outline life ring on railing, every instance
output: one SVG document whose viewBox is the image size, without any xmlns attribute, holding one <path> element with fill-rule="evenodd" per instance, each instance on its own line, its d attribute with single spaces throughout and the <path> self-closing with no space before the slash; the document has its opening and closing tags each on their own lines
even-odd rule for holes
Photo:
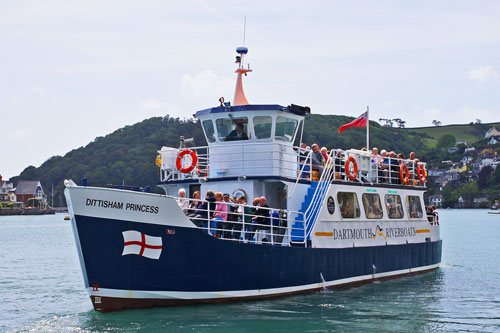
<svg viewBox="0 0 500 333">
<path fill-rule="evenodd" d="M 355 180 L 358 174 L 358 166 L 356 161 L 354 157 L 350 156 L 349 156 L 346 161 L 345 164 L 345 172 L 346 178 L 347 176 L 349 180 Z M 353 165 L 353 173 L 350 172 L 350 163 L 354 164 Z"/>
<path fill-rule="evenodd" d="M 417 169 L 417 174 L 419 179 L 422 185 L 423 184 L 426 182 L 426 171 L 423 165 L 422 164 L 418 164 Z"/>
<path fill-rule="evenodd" d="M 403 163 L 403 164 L 400 165 L 400 171 L 399 171 L 401 183 L 404 184 L 408 184 L 409 180 L 409 171 L 407 165 Z"/>
<path fill-rule="evenodd" d="M 193 151 L 189 149 L 184 149 L 184 150 L 180 152 L 177 158 L 176 163 L 177 168 L 180 172 L 185 173 L 189 173 L 194 170 L 194 169 L 197 164 L 198 159 L 196 153 Z M 192 163 L 189 167 L 183 168 L 181 164 L 182 160 L 183 157 L 188 154 L 190 155 L 192 159 Z"/>
</svg>

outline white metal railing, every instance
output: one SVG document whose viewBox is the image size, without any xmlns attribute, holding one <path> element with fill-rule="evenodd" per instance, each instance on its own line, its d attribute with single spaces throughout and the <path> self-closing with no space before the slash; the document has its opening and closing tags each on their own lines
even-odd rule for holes
<svg viewBox="0 0 500 333">
<path fill-rule="evenodd" d="M 294 193 L 299 180 L 320 181 L 315 177 L 315 173 L 319 168 L 312 163 L 313 158 L 312 151 L 280 143 L 273 143 L 270 149 L 266 150 L 270 143 L 253 143 L 251 144 L 232 144 L 228 146 L 213 148 L 207 146 L 188 148 L 196 153 L 198 162 L 192 171 L 188 173 L 182 173 L 177 169 L 176 162 L 180 149 L 176 150 L 172 148 L 168 153 L 159 151 L 162 158 L 162 162 L 160 170 L 160 181 L 166 181 L 184 179 L 213 178 L 226 176 L 229 168 L 232 175 L 245 176 L 250 175 L 259 176 L 280 175 L 296 180 L 289 192 L 290 198 Z M 419 187 L 425 187 L 426 170 L 426 163 L 413 160 L 393 158 L 387 156 L 373 155 L 366 151 L 332 149 L 328 156 L 328 160 L 321 167 L 332 176 L 331 180 L 374 184 L 395 185 L 409 185 Z M 183 158 L 180 165 L 184 168 L 189 167 L 192 162 L 191 158 Z M 345 165 L 348 164 L 350 177 L 346 174 Z"/>
<path fill-rule="evenodd" d="M 292 224 L 298 218 L 303 218 L 303 213 L 295 211 L 238 204 L 230 202 L 222 202 L 210 201 L 199 199 L 171 197 L 177 200 L 184 200 L 188 202 L 190 207 L 184 212 L 198 228 L 215 237 L 226 240 L 249 243 L 278 245 L 285 246 L 290 246 L 291 233 L 295 229 Z M 245 213 L 244 207 L 252 209 L 258 208 L 268 212 L 266 216 L 249 213 Z M 228 207 L 228 211 L 216 210 L 215 208 L 218 203 Z M 228 218 L 214 217 L 214 215 L 221 215 L 225 213 Z M 305 233 L 305 229 L 300 231 Z M 240 211 L 237 208 L 242 207 Z"/>
<path fill-rule="evenodd" d="M 431 215 L 427 214 L 427 218 L 429 223 L 432 225 L 439 225 L 439 222 L 438 215 Z"/>
<path fill-rule="evenodd" d="M 318 217 L 324 201 L 325 197 L 329 190 L 335 175 L 335 170 L 333 160 L 333 156 L 335 156 L 337 151 L 335 150 L 331 150 L 326 159 L 325 166 L 322 171 L 315 191 L 311 199 L 311 203 L 304 213 L 305 218 L 304 233 L 304 237 L 303 242 L 305 242 L 309 236 L 313 228 L 314 224 Z"/>
</svg>

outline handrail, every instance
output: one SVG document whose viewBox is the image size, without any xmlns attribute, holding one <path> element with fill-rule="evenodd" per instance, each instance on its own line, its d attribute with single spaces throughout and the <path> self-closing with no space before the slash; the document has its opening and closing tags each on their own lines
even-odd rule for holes
<svg viewBox="0 0 500 333">
<path fill-rule="evenodd" d="M 270 239 L 261 240 L 258 242 L 273 245 L 276 243 L 290 246 L 290 236 L 293 230 L 297 229 L 302 230 L 301 228 L 294 228 L 290 220 L 291 216 L 295 214 L 299 216 L 304 213 L 293 211 L 289 211 L 281 209 L 238 204 L 237 203 L 220 201 L 218 202 L 212 201 L 211 204 L 221 204 L 229 206 L 238 207 L 260 208 L 268 211 L 269 215 L 264 217 L 268 219 L 269 224 L 265 224 L 254 222 L 249 223 L 245 221 L 247 217 L 254 218 L 263 216 L 252 214 L 245 214 L 243 209 L 241 215 L 239 212 L 223 211 L 214 211 L 210 209 L 210 202 L 206 200 L 190 198 L 182 198 L 171 196 L 167 196 L 177 200 L 181 199 L 190 203 L 195 202 L 207 203 L 207 209 L 190 208 L 194 210 L 206 213 L 207 217 L 199 215 L 193 216 L 188 216 L 198 228 L 206 230 L 210 234 L 215 235 L 220 234 L 222 239 L 236 241 L 241 241 L 240 237 L 237 239 L 229 238 L 225 238 L 226 234 L 235 230 L 229 229 L 225 225 L 233 226 L 238 225 L 242 227 L 235 232 L 240 234 L 243 233 L 243 241 L 247 242 L 246 235 L 249 234 L 254 238 L 256 237 L 258 230 L 263 230 L 268 235 Z M 237 215 L 240 217 L 237 221 L 231 220 L 220 220 L 216 217 L 213 217 L 213 213 L 225 213 L 229 215 Z M 273 217 L 271 213 L 272 211 L 284 212 L 286 215 L 287 226 L 283 226 L 280 222 L 277 226 L 273 223 L 276 218 L 279 221 L 285 220 L 282 213 L 279 217 Z M 217 222 L 222 222 L 222 227 L 217 227 Z M 205 226 L 201 225 L 200 221 L 208 224 Z M 254 229 L 249 231 L 247 227 Z M 215 227 L 212 225 L 215 221 Z"/>
<path fill-rule="evenodd" d="M 317 185 L 316 189 L 311 199 L 311 203 L 304 213 L 305 217 L 304 236 L 303 242 L 306 242 L 307 238 L 310 234 L 312 230 L 312 227 L 317 219 L 325 197 L 328 192 L 331 185 L 332 175 L 335 169 L 334 166 L 334 160 L 332 159 L 337 150 L 331 150 L 329 154 L 322 173 Z"/>
<path fill-rule="evenodd" d="M 213 146 L 206 146 L 189 148 L 198 154 L 198 165 L 193 171 L 187 174 L 180 173 L 175 167 L 175 161 L 171 151 L 159 151 L 165 160 L 161 170 L 161 180 L 164 181 L 187 178 L 215 177 L 224 176 L 229 169 L 232 175 L 245 175 L 250 174 L 254 176 L 269 175 L 270 169 L 274 173 L 295 179 L 293 186 L 290 186 L 288 193 L 290 198 L 294 195 L 301 179 L 306 180 L 302 176 L 306 173 L 310 175 L 308 180 L 312 182 L 312 151 L 284 143 L 275 143 L 272 149 L 266 151 L 267 155 L 258 155 L 259 150 L 256 146 L 261 147 L 270 143 L 261 142 L 249 144 L 237 143 L 217 149 Z M 331 149 L 328 164 L 324 166 L 325 170 L 333 167 L 338 175 L 332 174 L 333 170 L 327 174 L 338 181 L 377 184 L 384 183 L 388 185 L 409 185 L 417 187 L 425 187 L 425 183 L 418 179 L 417 166 L 422 165 L 425 169 L 426 163 L 408 159 L 402 160 L 393 157 L 376 155 L 356 150 L 349 150 Z M 357 162 L 361 164 L 356 179 L 350 180 L 345 175 L 344 157 L 353 156 Z M 404 183 L 400 180 L 399 169 L 401 164 L 406 164 L 408 172 L 408 182 Z M 217 164 L 211 163 L 214 157 L 217 157 Z M 304 160 L 301 152 L 308 152 Z M 251 165 L 247 164 L 249 156 L 252 161 Z M 231 148 L 228 152 L 221 148 Z"/>
<path fill-rule="evenodd" d="M 312 164 L 311 160 L 312 158 L 312 152 L 310 149 L 309 151 L 305 159 L 306 160 L 301 161 L 301 152 L 302 150 L 306 151 L 307 153 L 307 149 L 305 150 L 304 149 L 299 147 L 298 150 L 298 157 L 299 161 L 298 165 L 300 169 L 296 180 L 291 191 L 288 192 L 288 196 L 290 199 L 293 195 L 295 191 L 295 189 L 299 181 L 302 177 L 302 175 L 306 166 L 309 166 L 309 175 L 313 174 L 312 173 L 312 168 L 311 170 Z M 301 163 L 302 167 L 300 168 Z M 308 162 L 309 159 L 309 164 Z"/>
</svg>

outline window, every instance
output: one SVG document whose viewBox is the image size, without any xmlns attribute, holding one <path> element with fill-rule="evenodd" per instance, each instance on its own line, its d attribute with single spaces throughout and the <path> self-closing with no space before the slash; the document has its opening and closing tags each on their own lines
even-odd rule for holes
<svg viewBox="0 0 500 333">
<path fill-rule="evenodd" d="M 248 117 L 236 118 L 232 118 L 220 118 L 216 120 L 216 123 L 218 135 L 220 141 L 229 141 L 248 140 L 250 136 L 248 132 Z"/>
<path fill-rule="evenodd" d="M 212 120 L 205 120 L 204 122 L 203 120 L 203 125 L 207 140 L 210 143 L 212 143 L 216 141 L 215 138 L 214 128 Z"/>
<path fill-rule="evenodd" d="M 356 194 L 351 192 L 338 192 L 337 197 L 338 203 L 342 218 L 360 218 L 360 210 L 358 200 Z"/>
<path fill-rule="evenodd" d="M 422 208 L 420 200 L 420 197 L 416 196 L 412 196 L 408 195 L 406 198 L 406 203 L 410 219 L 411 218 L 421 218 L 423 215 Z"/>
<path fill-rule="evenodd" d="M 385 202 L 388 215 L 390 219 L 401 219 L 405 216 L 404 215 L 401 198 L 399 195 L 395 194 L 386 194 L 385 197 Z"/>
<path fill-rule="evenodd" d="M 272 118 L 269 116 L 254 116 L 253 120 L 255 135 L 257 139 L 269 139 L 271 136 Z"/>
<path fill-rule="evenodd" d="M 381 219 L 383 216 L 383 212 L 379 195 L 377 194 L 373 194 L 365 193 L 362 195 L 362 199 L 366 216 L 366 218 L 371 219 Z"/>
<path fill-rule="evenodd" d="M 278 140 L 289 142 L 291 142 L 293 139 L 296 127 L 297 127 L 297 120 L 285 117 L 279 116 L 277 118 L 276 124 L 275 135 L 275 139 Z"/>
</svg>

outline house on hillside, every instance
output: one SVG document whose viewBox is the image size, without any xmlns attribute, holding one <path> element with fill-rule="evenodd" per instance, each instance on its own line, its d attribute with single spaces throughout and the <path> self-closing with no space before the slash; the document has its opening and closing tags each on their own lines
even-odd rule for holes
<svg viewBox="0 0 500 333">
<path fill-rule="evenodd" d="M 477 155 L 481 158 L 493 157 L 495 155 L 494 152 L 493 148 L 486 148 L 484 149 Z"/>
<path fill-rule="evenodd" d="M 442 205 L 442 196 L 441 194 L 437 194 L 429 197 L 429 205 L 431 206 L 435 206 L 436 208 L 440 208 Z"/>
<path fill-rule="evenodd" d="M 492 136 L 490 140 L 489 140 L 487 144 L 489 145 L 493 145 L 499 143 L 500 141 L 500 136 Z"/>
<path fill-rule="evenodd" d="M 3 180 L 1 174 L 0 177 L 0 203 L 15 203 L 16 201 L 15 189 L 12 182 L 7 181 Z"/>
<path fill-rule="evenodd" d="M 463 166 L 467 165 L 473 161 L 473 157 L 471 156 L 464 156 L 461 160 L 461 162 Z"/>
<path fill-rule="evenodd" d="M 447 149 L 448 153 L 454 153 L 459 149 L 456 147 L 451 147 Z"/>
<path fill-rule="evenodd" d="M 33 181 L 23 180 L 19 180 L 16 187 L 15 194 L 18 200 L 22 202 L 26 205 L 28 205 L 31 198 L 37 200 L 41 209 L 45 209 L 47 206 L 47 197 L 44 193 L 41 183 L 37 180 Z"/>
<path fill-rule="evenodd" d="M 493 137 L 496 136 L 500 136 L 500 131 L 496 130 L 496 128 L 494 127 L 490 128 L 485 134 L 485 138 L 489 138 L 493 136 Z"/>
<path fill-rule="evenodd" d="M 3 180 L 1 174 L 0 176 L 0 194 L 6 194 L 11 190 L 14 188 L 12 183 L 8 181 L 5 181 Z"/>
<path fill-rule="evenodd" d="M 464 151 L 464 153 L 471 152 L 475 151 L 475 147 L 468 147 L 470 148 L 466 148 Z"/>
</svg>

